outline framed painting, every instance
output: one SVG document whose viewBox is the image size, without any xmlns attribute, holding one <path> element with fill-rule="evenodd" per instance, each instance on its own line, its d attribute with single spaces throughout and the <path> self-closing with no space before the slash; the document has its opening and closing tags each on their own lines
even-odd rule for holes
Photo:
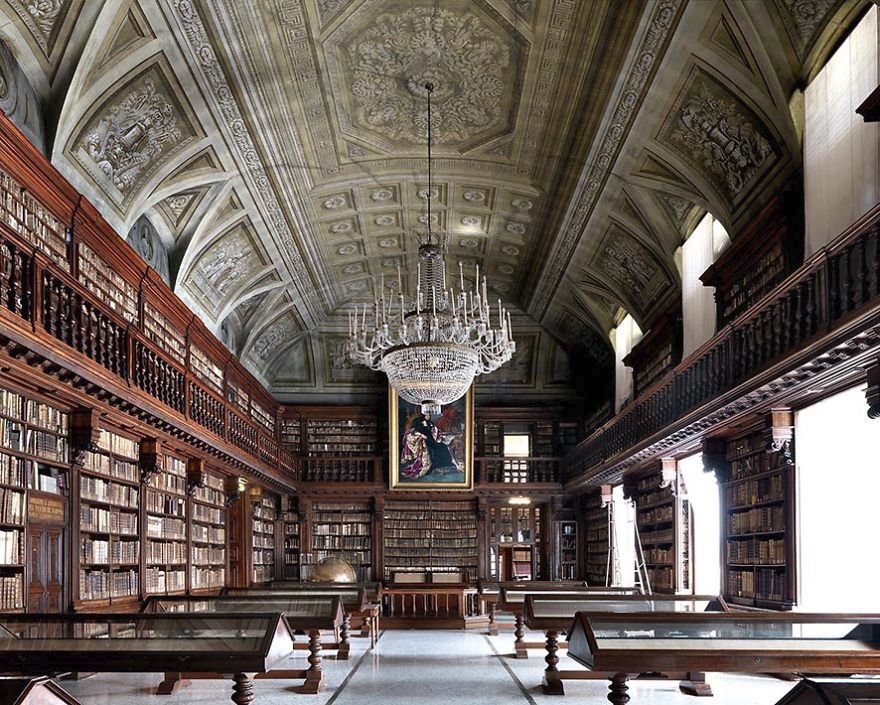
<svg viewBox="0 0 880 705">
<path fill-rule="evenodd" d="M 420 405 L 403 401 L 389 386 L 390 472 L 391 489 L 410 490 L 471 490 L 473 485 L 473 387 L 457 402 L 443 406 L 441 414 L 436 417 L 422 415 Z"/>
</svg>

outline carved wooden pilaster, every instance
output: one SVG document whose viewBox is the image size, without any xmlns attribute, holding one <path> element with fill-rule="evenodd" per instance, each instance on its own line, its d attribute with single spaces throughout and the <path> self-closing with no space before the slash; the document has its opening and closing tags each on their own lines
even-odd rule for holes
<svg viewBox="0 0 880 705">
<path fill-rule="evenodd" d="M 794 450 L 793 446 L 794 436 L 794 423 L 792 410 L 787 407 L 771 408 L 770 415 L 770 425 L 767 431 L 768 441 L 767 448 L 768 452 L 779 453 L 787 465 L 792 465 L 794 461 Z"/>
<path fill-rule="evenodd" d="M 880 357 L 867 368 L 867 378 L 866 399 L 868 406 L 867 415 L 872 419 L 876 419 L 880 418 Z"/>
<path fill-rule="evenodd" d="M 161 470 L 161 442 L 158 438 L 152 437 L 141 438 L 139 446 L 139 466 L 141 483 L 147 485 Z"/>
<path fill-rule="evenodd" d="M 726 482 L 729 478 L 729 464 L 727 460 L 727 443 L 725 439 L 719 438 L 704 438 L 702 442 L 701 450 L 704 472 L 714 474 L 719 483 Z"/>
<path fill-rule="evenodd" d="M 98 422 L 98 410 L 91 408 L 82 407 L 73 410 L 70 415 L 70 436 L 71 458 L 74 465 L 82 465 L 85 459 L 86 452 L 98 451 L 100 438 L 100 428 Z"/>
<path fill-rule="evenodd" d="M 204 459 L 200 458 L 191 458 L 187 460 L 187 468 L 186 472 L 187 482 L 187 489 L 186 491 L 188 496 L 194 496 L 196 489 L 204 487 L 206 482 L 206 475 Z"/>
</svg>

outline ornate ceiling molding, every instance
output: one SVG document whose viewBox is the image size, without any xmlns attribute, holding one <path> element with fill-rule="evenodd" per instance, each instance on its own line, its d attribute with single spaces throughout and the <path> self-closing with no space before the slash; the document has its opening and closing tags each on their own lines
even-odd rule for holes
<svg viewBox="0 0 880 705">
<path fill-rule="evenodd" d="M 558 238 L 528 305 L 528 311 L 539 320 L 543 317 L 571 259 L 614 164 L 615 158 L 627 135 L 637 112 L 650 86 L 653 77 L 669 43 L 670 38 L 678 23 L 684 0 L 657 0 L 638 48 L 633 53 L 633 59 L 623 86 L 613 107 L 609 107 L 610 119 L 606 125 L 595 156 L 590 158 L 580 180 L 577 191 L 570 204 Z"/>
</svg>

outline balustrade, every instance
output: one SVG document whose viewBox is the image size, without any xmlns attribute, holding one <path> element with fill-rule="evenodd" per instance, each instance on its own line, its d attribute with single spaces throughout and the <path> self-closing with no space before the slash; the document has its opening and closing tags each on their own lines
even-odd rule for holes
<svg viewBox="0 0 880 705">
<path fill-rule="evenodd" d="M 228 425 L 229 433 L 228 438 L 231 443 L 240 448 L 255 456 L 258 455 L 258 432 L 255 427 L 245 420 L 234 411 L 228 410 Z"/>
<path fill-rule="evenodd" d="M 190 382 L 190 402 L 189 417 L 197 423 L 221 437 L 225 437 L 225 406 L 223 402 L 194 382 Z"/>
<path fill-rule="evenodd" d="M 634 451 L 639 444 L 670 426 L 683 417 L 751 379 L 773 364 L 791 355 L 869 304 L 880 305 L 880 210 L 878 206 L 829 248 L 819 252 L 753 307 L 724 329 L 616 416 L 597 429 L 562 460 L 566 480 L 586 472 L 625 452 Z M 496 478 L 498 470 L 492 469 L 488 474 Z"/>
<path fill-rule="evenodd" d="M 301 480 L 307 482 L 377 482 L 381 460 L 374 456 L 359 457 L 355 456 L 336 457 L 328 456 L 315 456 L 301 458 Z"/>
<path fill-rule="evenodd" d="M 134 355 L 133 380 L 138 387 L 179 413 L 184 413 L 185 407 L 185 376 L 177 367 L 165 360 L 162 355 L 139 340 L 135 341 Z"/>
<path fill-rule="evenodd" d="M 497 484 L 554 483 L 558 483 L 560 479 L 559 458 L 521 458 L 485 457 L 476 460 L 478 470 L 477 479 L 478 483 Z"/>
<path fill-rule="evenodd" d="M 0 238 L 0 306 L 25 319 L 30 321 L 31 313 L 31 304 L 33 297 L 31 271 L 33 257 L 14 244 Z"/>
</svg>

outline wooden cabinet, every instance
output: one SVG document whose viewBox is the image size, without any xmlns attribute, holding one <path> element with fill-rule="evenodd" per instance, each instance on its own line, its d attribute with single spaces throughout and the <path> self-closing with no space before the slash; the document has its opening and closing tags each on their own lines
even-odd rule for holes
<svg viewBox="0 0 880 705">
<path fill-rule="evenodd" d="M 689 592 L 692 584 L 691 567 L 691 552 L 690 509 L 684 485 L 679 476 L 674 459 L 663 459 L 646 470 L 626 479 L 624 486 L 625 495 L 634 498 L 636 510 L 636 526 L 643 553 L 647 576 L 653 592 L 671 594 Z"/>
<path fill-rule="evenodd" d="M 582 523 L 584 530 L 584 576 L 589 586 L 604 586 L 607 580 L 608 562 L 610 547 L 608 507 L 603 503 L 602 495 L 600 489 L 585 495 L 582 501 Z"/>
<path fill-rule="evenodd" d="M 794 445 L 792 412 L 787 409 L 776 409 L 768 416 L 765 426 L 729 440 L 726 445 L 726 465 L 719 471 L 721 486 L 723 565 L 722 587 L 724 596 L 730 603 L 787 610 L 795 604 L 795 524 Z"/>
</svg>

